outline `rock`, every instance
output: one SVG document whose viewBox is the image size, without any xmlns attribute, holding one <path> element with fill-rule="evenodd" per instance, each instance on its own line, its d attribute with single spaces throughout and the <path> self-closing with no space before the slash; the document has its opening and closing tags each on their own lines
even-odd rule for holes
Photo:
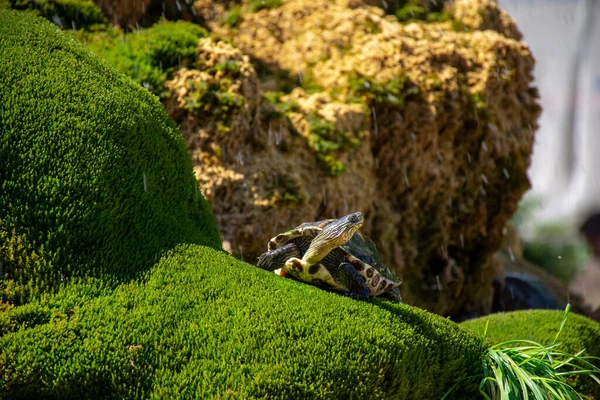
<svg viewBox="0 0 600 400">
<path fill-rule="evenodd" d="M 526 45 L 519 41 L 514 23 L 491 2 L 476 2 L 488 17 L 473 23 L 463 1 L 447 12 L 466 20 L 400 23 L 381 9 L 356 2 L 313 2 L 305 0 L 283 2 L 281 6 L 254 13 L 243 11 L 235 28 L 220 22 L 227 10 L 222 4 L 205 1 L 196 3 L 213 31 L 231 38 L 230 55 L 224 56 L 222 43 L 200 44 L 200 59 L 218 56 L 242 63 L 243 74 L 222 77 L 228 91 L 244 97 L 244 104 L 227 110 L 227 117 L 181 111 L 186 105 L 168 108 L 176 118 L 194 156 L 196 173 L 231 251 L 252 262 L 263 251 L 269 238 L 302 222 L 341 216 L 356 209 L 364 212 L 367 219 L 362 231 L 372 237 L 387 261 L 404 280 L 403 295 L 407 302 L 447 316 L 474 311 L 489 312 L 493 279 L 500 267 L 492 255 L 500 244 L 503 229 L 529 185 L 526 173 L 539 111 L 536 90 L 531 86 L 534 61 Z M 182 74 L 191 74 L 202 80 L 199 72 L 181 71 L 168 85 L 185 91 Z M 177 94 L 167 104 L 177 104 Z"/>
</svg>

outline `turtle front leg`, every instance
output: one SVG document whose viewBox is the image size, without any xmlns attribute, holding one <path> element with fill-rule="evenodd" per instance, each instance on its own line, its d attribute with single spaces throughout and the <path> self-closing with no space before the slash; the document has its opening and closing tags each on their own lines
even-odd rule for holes
<svg viewBox="0 0 600 400">
<path fill-rule="evenodd" d="M 307 274 L 310 267 L 310 264 L 303 260 L 296 257 L 290 257 L 285 263 L 282 269 L 283 273 L 289 274 L 293 276 L 300 277 Z"/>
<path fill-rule="evenodd" d="M 333 271 L 331 271 L 331 275 L 336 282 L 347 289 L 345 292 L 342 292 L 343 295 L 359 300 L 365 300 L 369 299 L 370 291 L 364 279 L 363 278 L 350 263 L 343 262 Z"/>
<path fill-rule="evenodd" d="M 271 272 L 283 267 L 288 259 L 300 257 L 301 253 L 297 245 L 293 243 L 289 243 L 286 245 L 271 251 L 264 253 L 258 258 L 257 265 L 260 268 Z"/>
</svg>

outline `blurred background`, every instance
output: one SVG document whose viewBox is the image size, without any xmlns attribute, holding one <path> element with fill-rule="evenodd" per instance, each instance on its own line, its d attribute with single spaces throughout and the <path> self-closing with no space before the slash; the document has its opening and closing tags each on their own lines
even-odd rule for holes
<svg viewBox="0 0 600 400">
<path fill-rule="evenodd" d="M 571 281 L 571 289 L 586 298 L 586 302 L 596 313 L 600 304 L 600 268 L 594 258 L 600 255 L 599 227 L 600 199 L 600 101 L 600 2 L 593 0 L 500 0 L 498 4 L 514 18 L 536 60 L 535 83 L 539 90 L 543 110 L 539 122 L 539 128 L 536 134 L 532 162 L 528 172 L 532 187 L 523 198 L 513 222 L 523 241 L 523 254 L 526 259 L 535 262 L 562 280 Z"/>
</svg>

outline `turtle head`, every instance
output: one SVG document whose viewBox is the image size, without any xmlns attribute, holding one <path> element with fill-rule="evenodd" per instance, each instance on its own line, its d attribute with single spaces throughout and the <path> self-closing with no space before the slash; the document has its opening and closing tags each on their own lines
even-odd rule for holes
<svg viewBox="0 0 600 400">
<path fill-rule="evenodd" d="M 335 243 L 334 247 L 337 247 L 349 241 L 358 229 L 363 225 L 364 219 L 362 212 L 356 212 L 351 214 L 350 214 L 343 217 L 325 227 L 319 236 L 320 236 L 326 233 L 326 237 L 334 243 Z"/>
<path fill-rule="evenodd" d="M 344 244 L 350 240 L 355 233 L 363 225 L 364 219 L 362 212 L 356 212 L 345 216 L 327 225 L 313 240 L 303 259 L 312 265 L 325 257 L 331 250 Z"/>
</svg>

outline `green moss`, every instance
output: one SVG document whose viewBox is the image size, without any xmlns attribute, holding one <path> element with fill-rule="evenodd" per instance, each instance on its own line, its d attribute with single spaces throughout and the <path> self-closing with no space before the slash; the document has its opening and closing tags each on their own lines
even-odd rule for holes
<svg viewBox="0 0 600 400">
<path fill-rule="evenodd" d="M 408 1 L 404 6 L 400 8 L 394 13 L 398 19 L 400 21 L 404 22 L 414 20 L 422 20 L 426 18 L 427 13 L 424 7 L 417 2 Z"/>
<path fill-rule="evenodd" d="M 485 331 L 488 323 L 486 338 L 490 343 L 495 344 L 511 340 L 530 340 L 546 345 L 551 344 L 559 330 L 564 315 L 562 311 L 542 310 L 529 310 L 506 313 L 501 313 L 463 322 L 460 326 L 482 335 Z M 571 313 L 557 341 L 561 344 L 559 350 L 574 354 L 585 348 L 584 355 L 600 357 L 600 324 L 588 318 Z M 598 398 L 600 394 L 600 386 L 589 377 L 572 383 L 576 389 Z M 593 364 L 600 367 L 600 359 Z"/>
<path fill-rule="evenodd" d="M 280 0 L 251 0 L 248 4 L 248 11 L 251 12 L 257 12 L 264 9 L 271 9 L 276 8 L 282 5 L 284 1 Z"/>
<path fill-rule="evenodd" d="M 370 107 L 375 103 L 392 106 L 400 106 L 404 105 L 406 97 L 413 95 L 418 93 L 418 88 L 407 84 L 407 78 L 405 74 L 401 74 L 393 79 L 386 82 L 379 82 L 356 73 L 351 73 L 348 77 L 348 85 L 349 89 L 348 96 L 348 101 L 362 103 Z"/>
<path fill-rule="evenodd" d="M 201 117 L 216 117 L 222 130 L 228 130 L 227 123 L 228 123 L 232 112 L 238 109 L 245 104 L 245 98 L 240 94 L 230 90 L 234 81 L 242 80 L 241 65 L 238 61 L 230 59 L 226 59 L 209 68 L 203 60 L 198 60 L 197 67 L 208 75 L 205 80 L 199 79 L 192 79 L 186 82 L 191 91 L 186 95 L 184 108 L 189 111 Z"/>
<path fill-rule="evenodd" d="M 241 8 L 239 7 L 232 7 L 224 14 L 222 18 L 222 22 L 225 24 L 233 27 L 238 26 L 241 20 L 242 16 Z"/>
<path fill-rule="evenodd" d="M 26 297 L 75 277 L 88 275 L 129 279 L 150 267 L 162 251 L 182 242 L 201 243 L 220 248 L 220 240 L 213 216 L 201 194 L 193 173 L 191 160 L 179 131 L 155 97 L 87 52 L 81 44 L 48 22 L 27 13 L 0 10 L 0 36 L 2 43 L 0 81 L 0 233 L 0 262 L 4 265 L 1 280 L 5 288 L 12 287 L 5 295 L 7 300 Z"/>
<path fill-rule="evenodd" d="M 89 35 L 84 38 L 87 48 L 108 62 L 119 71 L 129 76 L 135 81 L 157 95 L 166 95 L 164 84 L 172 71 L 181 66 L 193 66 L 198 55 L 197 47 L 199 39 L 207 36 L 206 30 L 195 24 L 183 21 L 172 22 L 168 21 L 161 21 L 147 29 L 132 32 L 126 35 L 112 33 L 97 35 Z"/>
<path fill-rule="evenodd" d="M 245 102 L 244 97 L 236 93 L 227 91 L 227 87 L 226 80 L 223 80 L 209 83 L 205 81 L 192 80 L 188 82 L 190 89 L 190 93 L 186 96 L 184 108 L 188 111 L 200 116 L 214 116 L 221 122 L 227 122 L 230 116 L 233 111 L 240 108 Z"/>
<path fill-rule="evenodd" d="M 67 29 L 74 29 L 85 28 L 95 24 L 99 24 L 106 23 L 106 19 L 97 5 L 91 0 L 7 0 L 0 4 L 0 9 L 8 6 L 16 10 L 27 10 Z"/>
<path fill-rule="evenodd" d="M 36 326 L 5 334 L 0 339 L 0 366 L 5 373 L 0 381 L 0 391 L 10 398 L 37 397 L 70 398 L 85 393 L 88 397 L 149 398 L 195 397 L 200 398 L 392 398 L 437 399 L 461 377 L 480 374 L 480 361 L 487 348 L 480 339 L 462 330 L 451 321 L 411 306 L 380 301 L 360 302 L 260 270 L 223 253 L 199 246 L 184 245 L 169 253 L 148 275 L 144 281 L 121 285 L 113 291 L 90 293 L 90 284 L 70 284 L 56 295 L 43 298 L 30 311 L 44 316 Z M 474 394 L 475 386 L 461 386 L 457 398 Z"/>
</svg>

